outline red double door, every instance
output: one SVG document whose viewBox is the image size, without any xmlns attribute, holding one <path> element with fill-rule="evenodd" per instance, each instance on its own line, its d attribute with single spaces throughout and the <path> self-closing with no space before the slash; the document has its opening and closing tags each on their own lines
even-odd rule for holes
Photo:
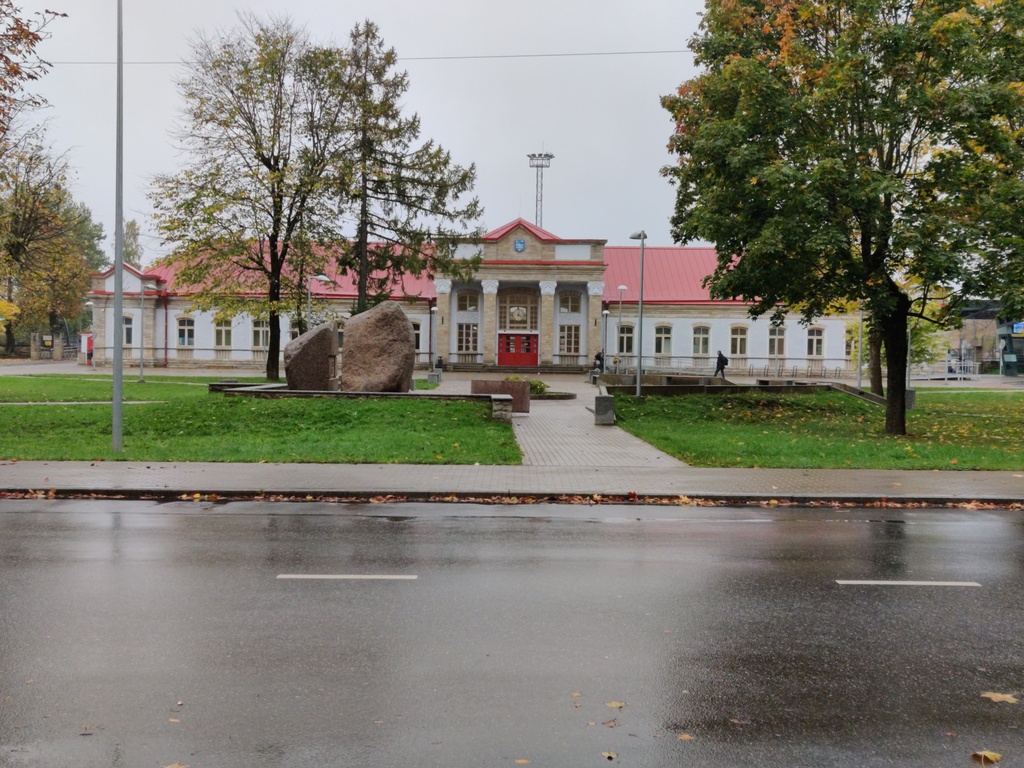
<svg viewBox="0 0 1024 768">
<path fill-rule="evenodd" d="M 537 334 L 501 333 L 499 337 L 498 366 L 537 366 L 539 361 L 538 338 Z"/>
</svg>

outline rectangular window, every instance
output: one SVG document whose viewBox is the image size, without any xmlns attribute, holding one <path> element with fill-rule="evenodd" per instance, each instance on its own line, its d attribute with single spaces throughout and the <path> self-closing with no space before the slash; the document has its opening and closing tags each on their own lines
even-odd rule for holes
<svg viewBox="0 0 1024 768">
<path fill-rule="evenodd" d="M 457 299 L 457 309 L 461 312 L 474 312 L 478 311 L 478 294 L 470 292 L 459 292 Z"/>
<path fill-rule="evenodd" d="M 214 326 L 215 340 L 215 348 L 231 348 L 232 344 L 232 321 L 228 320 L 222 320 L 216 322 Z"/>
<path fill-rule="evenodd" d="M 178 328 L 178 340 L 177 342 L 179 347 L 194 347 L 195 343 L 195 323 L 193 319 L 189 318 L 179 318 L 177 326 Z"/>
<path fill-rule="evenodd" d="M 132 346 L 133 342 L 133 318 L 130 316 L 122 316 L 123 324 L 123 339 L 122 346 Z"/>
<path fill-rule="evenodd" d="M 710 348 L 710 327 L 698 326 L 693 329 L 693 343 L 692 348 L 694 356 L 708 356 Z"/>
<path fill-rule="evenodd" d="M 559 302 L 559 309 L 560 313 L 580 313 L 581 299 L 579 292 L 560 293 Z"/>
<path fill-rule="evenodd" d="M 823 357 L 823 329 L 819 328 L 808 328 L 807 347 L 807 355 L 810 357 Z"/>
<path fill-rule="evenodd" d="M 255 349 L 265 349 L 269 348 L 270 336 L 270 331 L 269 322 L 264 320 L 254 320 L 252 326 L 252 347 Z"/>
<path fill-rule="evenodd" d="M 559 353 L 566 355 L 578 355 L 580 351 L 580 326 L 576 325 L 564 325 L 559 327 Z"/>
<path fill-rule="evenodd" d="M 457 351 L 461 353 L 478 352 L 478 325 L 474 323 L 459 323 L 457 330 Z"/>
<path fill-rule="evenodd" d="M 421 329 L 420 323 L 416 322 L 413 322 L 412 325 L 414 336 L 414 350 L 418 351 L 420 350 L 421 334 L 420 327 Z"/>
<path fill-rule="evenodd" d="M 623 326 L 619 328 L 618 343 L 618 352 L 621 354 L 633 354 L 633 326 Z"/>
<path fill-rule="evenodd" d="M 672 331 L 671 327 L 663 326 L 659 326 L 655 328 L 655 355 L 670 356 L 672 353 Z"/>
<path fill-rule="evenodd" d="M 769 327 L 768 351 L 769 357 L 785 357 L 785 327 Z"/>
<path fill-rule="evenodd" d="M 731 328 L 731 341 L 730 348 L 732 356 L 738 356 L 742 357 L 747 355 L 747 329 L 744 327 Z"/>
</svg>

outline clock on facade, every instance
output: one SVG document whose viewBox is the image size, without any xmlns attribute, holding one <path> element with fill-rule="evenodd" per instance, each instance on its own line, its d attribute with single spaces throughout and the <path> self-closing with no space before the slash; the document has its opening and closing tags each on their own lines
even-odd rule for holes
<svg viewBox="0 0 1024 768">
<path fill-rule="evenodd" d="M 525 321 L 527 317 L 527 311 L 526 307 L 518 306 L 509 307 L 509 316 L 511 321 L 517 323 L 521 323 Z"/>
</svg>

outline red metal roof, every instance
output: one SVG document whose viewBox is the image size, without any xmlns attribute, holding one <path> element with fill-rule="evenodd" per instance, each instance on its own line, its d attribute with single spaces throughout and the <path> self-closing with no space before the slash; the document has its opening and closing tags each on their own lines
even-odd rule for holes
<svg viewBox="0 0 1024 768">
<path fill-rule="evenodd" d="M 518 218 L 502 226 L 483 235 L 481 240 L 485 242 L 491 242 L 501 240 L 518 227 L 522 227 L 539 240 L 543 242 L 560 242 L 561 238 L 521 218 Z"/>
<path fill-rule="evenodd" d="M 711 301 L 707 290 L 702 284 L 705 277 L 714 271 L 717 261 L 716 249 L 708 247 L 653 247 L 647 246 L 644 255 L 644 302 L 664 304 L 703 303 Z M 619 299 L 618 285 L 628 286 L 623 292 L 623 302 L 637 303 L 639 294 L 640 250 L 638 246 L 614 246 L 603 249 L 607 268 L 604 274 L 604 300 L 610 303 L 617 303 Z"/>
<path fill-rule="evenodd" d="M 708 247 L 645 247 L 644 303 L 671 304 L 704 303 L 711 301 L 707 290 L 702 284 L 705 277 L 713 272 L 717 262 L 715 249 Z M 618 285 L 628 286 L 621 296 L 624 303 L 638 302 L 640 248 L 636 246 L 604 246 L 605 273 L 603 299 L 611 304 L 619 301 Z M 326 284 L 310 279 L 313 295 L 340 300 L 354 299 L 357 295 L 354 275 L 338 275 L 336 268 L 329 264 L 325 273 L 334 282 Z M 391 297 L 398 300 L 410 295 L 432 300 L 436 297 L 433 281 L 425 275 L 407 275 L 392 290 Z M 540 240 L 550 242 L 604 242 L 600 241 L 566 241 L 523 219 L 519 218 L 484 235 L 483 241 L 497 241 L 507 236 L 519 226 Z M 174 267 L 163 264 L 145 270 L 145 276 L 162 280 L 168 293 L 190 294 L 188 289 L 179 291 L 174 287 Z M 550 262 L 553 268 L 575 264 L 575 262 Z M 530 261 L 531 266 L 542 262 Z M 126 269 L 140 273 L 126 265 Z"/>
</svg>

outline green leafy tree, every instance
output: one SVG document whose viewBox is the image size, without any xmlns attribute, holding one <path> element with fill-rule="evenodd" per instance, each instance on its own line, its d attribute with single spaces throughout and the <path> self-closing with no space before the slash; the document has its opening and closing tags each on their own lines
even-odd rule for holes
<svg viewBox="0 0 1024 768">
<path fill-rule="evenodd" d="M 69 202 L 65 216 L 74 224 L 74 231 L 73 236 L 85 259 L 88 269 L 95 274 L 110 267 L 111 263 L 102 247 L 105 236 L 103 225 L 93 219 L 91 210 L 83 202 Z M 126 234 L 128 228 L 126 223 Z"/>
<path fill-rule="evenodd" d="M 140 242 L 140 228 L 138 223 L 135 219 L 130 219 L 124 223 L 123 230 L 123 237 L 122 250 L 124 262 L 136 268 L 142 268 L 142 260 L 143 248 Z"/>
<path fill-rule="evenodd" d="M 9 145 L 0 164 L 0 278 L 3 282 L 3 298 L 19 306 L 21 313 L 4 319 L 5 348 L 8 354 L 13 353 L 16 341 L 15 330 L 19 324 L 38 322 L 39 316 L 26 307 L 26 298 L 31 299 L 32 276 L 43 273 L 45 264 L 58 255 L 67 254 L 77 224 L 66 189 L 67 165 L 64 155 L 54 155 L 45 144 L 45 134 L 38 128 L 27 132 Z M 76 296 L 80 305 L 85 289 Z"/>
<path fill-rule="evenodd" d="M 195 305 L 202 309 L 215 308 L 226 316 L 242 311 L 269 321 L 270 334 L 266 371 L 268 380 L 279 380 L 280 317 L 304 295 L 306 279 L 324 269 L 323 248 L 293 248 L 297 236 L 327 242 L 337 237 L 337 202 L 347 182 L 340 176 L 349 146 L 347 60 L 341 49 L 317 47 L 288 19 L 261 20 L 252 15 L 241 15 L 237 28 L 193 41 L 187 75 L 179 85 L 185 104 L 185 123 L 180 139 L 189 158 L 188 166 L 177 175 L 157 177 L 152 197 L 159 229 L 175 249 L 168 260 L 176 266 L 176 285 L 193 289 Z"/>
<path fill-rule="evenodd" d="M 908 318 L 920 317 L 941 286 L 956 286 L 944 307 L 952 314 L 966 295 L 1001 295 L 1019 301 L 1024 270 L 1021 205 L 1024 200 L 1024 3 L 989 0 L 965 4 L 948 0 L 709 0 L 701 29 L 691 44 L 703 71 L 662 101 L 678 124 L 670 146 L 680 161 L 665 172 L 678 187 L 672 234 L 681 242 L 704 239 L 716 244 L 720 261 L 708 284 L 714 298 L 744 298 L 756 316 L 798 305 L 805 318 L 822 315 L 848 301 L 864 301 L 872 329 L 884 344 L 888 374 L 886 432 L 905 434 L 905 380 Z"/>
<path fill-rule="evenodd" d="M 367 20 L 351 31 L 349 78 L 353 96 L 351 111 L 352 150 L 347 175 L 351 180 L 347 211 L 355 220 L 355 237 L 341 245 L 340 271 L 354 273 L 358 292 L 354 313 L 360 313 L 388 296 L 393 285 L 405 274 L 438 273 L 467 277 L 479 265 L 479 258 L 455 260 L 456 246 L 480 235 L 474 224 L 483 212 L 477 198 L 462 199 L 471 192 L 475 181 L 475 166 L 464 168 L 453 162 L 450 153 L 430 140 L 420 144 L 420 122 L 418 116 L 402 117 L 401 105 L 409 86 L 407 73 L 394 71 L 396 60 L 394 49 L 385 49 L 376 25 Z"/>
</svg>

